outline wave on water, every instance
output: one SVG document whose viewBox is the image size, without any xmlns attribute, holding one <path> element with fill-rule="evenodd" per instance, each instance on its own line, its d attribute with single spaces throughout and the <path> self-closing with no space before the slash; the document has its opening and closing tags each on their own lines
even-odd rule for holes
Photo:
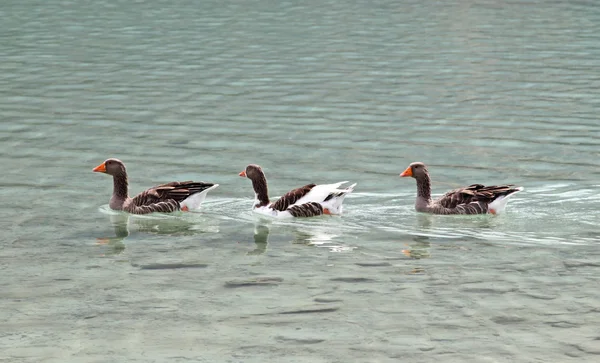
<svg viewBox="0 0 600 363">
<path fill-rule="evenodd" d="M 210 231 L 217 233 L 221 224 L 233 226 L 237 223 L 267 227 L 270 232 L 296 235 L 308 244 L 346 251 L 354 248 L 348 246 L 349 237 L 358 238 L 368 235 L 370 239 L 392 235 L 404 236 L 408 238 L 425 237 L 441 241 L 465 239 L 519 245 L 591 244 L 597 241 L 596 235 L 578 233 L 581 228 L 596 225 L 596 218 L 592 207 L 600 202 L 600 194 L 592 188 L 575 188 L 570 182 L 530 187 L 509 203 L 506 213 L 498 216 L 485 215 L 469 216 L 440 216 L 417 213 L 414 209 L 414 193 L 353 193 L 344 205 L 344 214 L 340 216 L 326 216 L 304 219 L 274 219 L 252 212 L 251 208 L 252 200 L 248 198 L 209 198 L 198 211 L 191 213 L 182 212 L 167 214 L 132 215 L 119 211 L 113 211 L 106 204 L 99 208 L 101 213 L 111 216 L 111 220 L 128 218 L 139 224 L 156 224 L 158 229 L 169 221 L 180 221 L 186 230 Z M 177 222 L 164 230 L 175 231 L 177 227 Z"/>
</svg>

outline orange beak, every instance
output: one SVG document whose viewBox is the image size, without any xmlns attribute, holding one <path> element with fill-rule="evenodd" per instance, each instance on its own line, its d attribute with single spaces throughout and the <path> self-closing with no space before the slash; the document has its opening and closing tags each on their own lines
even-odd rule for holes
<svg viewBox="0 0 600 363">
<path fill-rule="evenodd" d="M 106 166 L 104 162 L 93 169 L 93 172 L 99 172 L 106 173 Z"/>
<path fill-rule="evenodd" d="M 411 177 L 413 176 L 412 169 L 410 166 L 400 174 L 400 177 Z"/>
<path fill-rule="evenodd" d="M 247 172 L 243 171 L 239 173 L 239 176 L 242 177 L 246 177 L 246 173 Z"/>
</svg>

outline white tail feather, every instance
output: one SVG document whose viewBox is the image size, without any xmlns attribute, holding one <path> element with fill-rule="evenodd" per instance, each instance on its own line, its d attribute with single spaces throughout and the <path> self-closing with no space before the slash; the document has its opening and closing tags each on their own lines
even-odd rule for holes
<svg viewBox="0 0 600 363">
<path fill-rule="evenodd" d="M 357 183 L 355 183 L 344 189 L 337 189 L 333 192 L 343 193 L 340 196 L 336 196 L 327 201 L 320 203 L 323 207 L 328 209 L 331 214 L 342 214 L 343 208 L 342 204 L 346 196 L 353 191 Z M 338 188 L 340 184 L 339 183 Z"/>
<path fill-rule="evenodd" d="M 220 184 L 214 184 L 214 185 L 206 189 L 201 192 L 193 194 L 184 200 L 180 203 L 181 208 L 186 207 L 191 211 L 199 209 L 201 205 L 205 199 L 208 192 L 218 187 Z"/>
<path fill-rule="evenodd" d="M 523 187 L 517 187 L 515 191 L 507 195 L 501 196 L 497 198 L 491 203 L 489 204 L 488 209 L 489 210 L 493 210 L 494 214 L 498 214 L 503 213 L 510 198 L 511 197 L 524 189 Z"/>
</svg>

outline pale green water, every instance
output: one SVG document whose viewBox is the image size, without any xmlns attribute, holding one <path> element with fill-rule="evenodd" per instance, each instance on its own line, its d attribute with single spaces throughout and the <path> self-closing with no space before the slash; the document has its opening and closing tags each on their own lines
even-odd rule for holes
<svg viewBox="0 0 600 363">
<path fill-rule="evenodd" d="M 396 1 L 223 2 L 219 1 L 101 1 L 8 0 L 0 7 L 0 107 L 1 195 L 0 218 L 0 362 L 592 362 L 600 360 L 600 263 L 598 219 L 600 160 L 600 8 L 594 2 Z M 155 184 L 182 179 L 198 179 L 222 184 L 208 196 L 202 214 L 125 218 L 106 210 L 112 186 L 109 178 L 90 171 L 107 157 L 120 157 L 128 166 L 133 194 Z M 249 181 L 236 176 L 251 161 L 265 167 L 273 196 L 310 182 L 358 181 L 357 192 L 346 199 L 344 217 L 264 223 L 250 213 L 253 194 Z M 527 188 L 510 202 L 507 214 L 497 217 L 433 217 L 414 213 L 415 184 L 397 175 L 415 159 L 429 163 L 436 194 L 467 183 L 515 183 Z"/>
</svg>

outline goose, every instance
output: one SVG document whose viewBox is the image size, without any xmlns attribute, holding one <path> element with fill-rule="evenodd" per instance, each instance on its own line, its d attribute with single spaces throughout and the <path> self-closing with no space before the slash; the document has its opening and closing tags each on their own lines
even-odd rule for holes
<svg viewBox="0 0 600 363">
<path fill-rule="evenodd" d="M 503 212 L 510 197 L 516 193 L 522 191 L 523 187 L 517 187 L 511 184 L 492 186 L 485 186 L 481 184 L 473 184 L 469 186 L 450 191 L 437 199 L 432 200 L 431 195 L 431 183 L 429 174 L 426 165 L 421 162 L 413 162 L 399 175 L 402 177 L 412 177 L 416 179 L 417 187 L 417 197 L 415 205 L 416 211 L 425 213 L 446 215 L 455 214 L 498 214 Z"/>
<path fill-rule="evenodd" d="M 169 213 L 177 211 L 187 211 L 198 209 L 209 191 L 218 187 L 220 185 L 211 183 L 187 181 L 183 182 L 173 182 L 156 186 L 148 189 L 131 198 L 128 194 L 128 178 L 126 168 L 124 164 L 121 160 L 113 158 L 109 158 L 93 169 L 93 172 L 98 172 L 112 175 L 114 187 L 112 196 L 109 203 L 109 207 L 114 210 L 120 210 L 134 214 L 145 214 L 157 212 L 165 213 Z"/>
<path fill-rule="evenodd" d="M 324 215 L 338 215 L 342 213 L 342 204 L 346 196 L 354 190 L 356 183 L 342 189 L 338 189 L 348 181 L 331 184 L 321 184 L 323 185 L 309 184 L 304 186 L 290 191 L 281 197 L 276 202 L 271 203 L 268 196 L 268 190 L 266 177 L 261 167 L 255 164 L 250 164 L 238 175 L 247 178 L 251 180 L 255 194 L 255 198 L 253 207 L 253 211 L 265 215 L 276 218 L 309 217 Z"/>
</svg>

